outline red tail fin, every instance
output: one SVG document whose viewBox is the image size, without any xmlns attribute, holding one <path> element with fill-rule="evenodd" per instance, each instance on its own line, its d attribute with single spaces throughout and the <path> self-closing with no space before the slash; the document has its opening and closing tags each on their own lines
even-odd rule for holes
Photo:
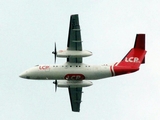
<svg viewBox="0 0 160 120">
<path fill-rule="evenodd" d="M 137 71 L 139 68 L 140 64 L 145 63 L 145 53 L 146 55 L 145 46 L 145 34 L 137 34 L 134 46 L 135 47 L 131 49 L 126 56 L 122 59 L 120 63 L 115 65 L 114 68 L 115 75 L 119 75 L 128 73 Z"/>
<path fill-rule="evenodd" d="M 139 68 L 139 67 L 141 63 L 145 63 L 145 53 L 146 55 L 145 46 L 145 34 L 137 34 L 134 46 L 135 47 L 131 49 L 128 53 L 122 60 L 118 65 L 119 66 L 130 66 L 135 68 Z"/>
</svg>

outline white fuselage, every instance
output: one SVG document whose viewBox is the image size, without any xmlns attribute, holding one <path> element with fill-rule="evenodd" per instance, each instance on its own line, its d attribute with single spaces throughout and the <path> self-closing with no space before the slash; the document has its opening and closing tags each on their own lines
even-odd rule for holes
<svg viewBox="0 0 160 120">
<path fill-rule="evenodd" d="M 93 80 L 100 79 L 113 76 L 112 75 L 111 68 L 111 66 L 105 65 L 88 65 L 81 63 L 83 64 L 75 63 L 66 63 L 62 65 L 38 65 L 27 70 L 20 75 L 20 77 L 26 78 L 28 79 L 49 80 L 83 80 Z"/>
</svg>

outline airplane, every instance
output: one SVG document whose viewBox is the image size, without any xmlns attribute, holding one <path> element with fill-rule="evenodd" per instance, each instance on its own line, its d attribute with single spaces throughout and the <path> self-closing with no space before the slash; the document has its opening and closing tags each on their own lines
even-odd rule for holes
<svg viewBox="0 0 160 120">
<path fill-rule="evenodd" d="M 87 50 L 83 50 L 82 48 L 81 31 L 79 23 L 79 19 L 78 14 L 75 14 L 70 16 L 70 21 L 68 39 L 67 50 L 61 50 L 57 51 L 56 48 L 56 42 L 55 45 L 55 50 L 51 53 L 55 55 L 55 60 L 56 62 L 56 57 L 59 57 L 66 58 L 66 63 L 65 63 L 61 65 L 54 64 L 50 65 L 37 65 L 24 71 L 19 77 L 27 79 L 42 80 L 56 80 L 53 82 L 55 85 L 55 90 L 56 92 L 58 86 L 59 87 L 68 88 L 70 98 L 71 108 L 73 112 L 80 112 L 80 107 L 82 91 L 82 88 L 90 86 L 94 83 L 88 80 L 96 80 L 104 78 L 112 77 L 135 72 L 139 70 L 140 65 L 145 63 L 145 55 L 147 51 L 145 49 L 145 34 L 137 34 L 136 37 L 135 42 L 133 47 L 120 62 L 114 62 L 116 63 L 110 65 L 106 64 L 102 65 L 91 65 L 83 63 L 83 57 L 87 57 L 92 55 L 92 52 L 91 52 Z"/>
</svg>

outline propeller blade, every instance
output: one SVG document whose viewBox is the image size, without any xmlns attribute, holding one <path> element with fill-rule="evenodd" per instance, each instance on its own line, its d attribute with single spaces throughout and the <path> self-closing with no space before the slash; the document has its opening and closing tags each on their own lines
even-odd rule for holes
<svg viewBox="0 0 160 120">
<path fill-rule="evenodd" d="M 57 52 L 56 47 L 56 42 L 55 45 L 55 61 L 54 62 L 56 63 Z"/>
<path fill-rule="evenodd" d="M 55 93 L 57 90 L 57 80 L 56 80 L 52 83 L 55 84 Z"/>
<path fill-rule="evenodd" d="M 57 51 L 56 47 L 56 43 L 55 41 L 54 49 L 55 50 L 51 53 L 54 54 L 54 62 L 56 63 Z"/>
</svg>

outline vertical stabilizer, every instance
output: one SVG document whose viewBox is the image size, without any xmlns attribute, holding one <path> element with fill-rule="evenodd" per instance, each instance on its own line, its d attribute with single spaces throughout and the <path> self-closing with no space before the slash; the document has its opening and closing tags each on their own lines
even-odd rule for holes
<svg viewBox="0 0 160 120">
<path fill-rule="evenodd" d="M 132 66 L 130 67 L 138 68 L 140 65 L 141 64 L 145 62 L 145 53 L 146 55 L 145 46 L 145 34 L 137 34 L 134 46 L 127 54 L 118 65 L 119 66 Z"/>
<path fill-rule="evenodd" d="M 139 70 L 139 66 L 143 63 L 145 63 L 145 53 L 146 55 L 145 46 L 145 34 L 137 34 L 134 46 L 127 54 L 120 62 L 119 64 L 115 64 L 114 67 L 114 69 L 115 75 L 119 75 L 129 73 L 134 72 L 138 70 Z"/>
</svg>

